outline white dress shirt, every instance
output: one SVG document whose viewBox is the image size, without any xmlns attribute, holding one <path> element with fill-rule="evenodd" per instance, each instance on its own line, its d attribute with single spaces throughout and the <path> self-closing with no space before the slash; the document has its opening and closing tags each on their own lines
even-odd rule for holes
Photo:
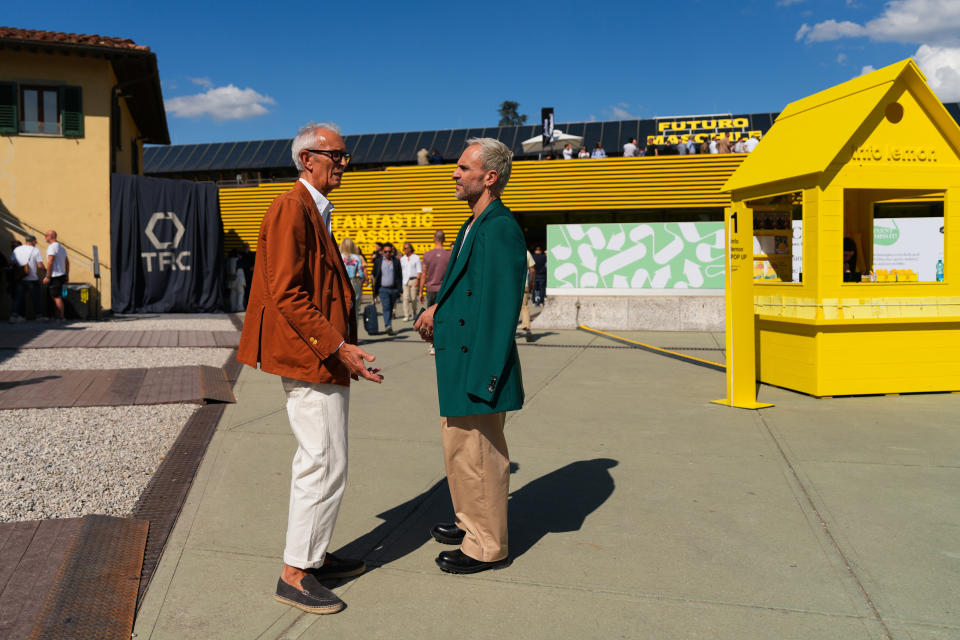
<svg viewBox="0 0 960 640">
<path fill-rule="evenodd" d="M 327 232 L 332 235 L 331 216 L 334 206 L 328 199 L 303 178 L 299 178 L 300 182 L 305 185 L 313 199 L 320 213 L 326 227 Z"/>
</svg>

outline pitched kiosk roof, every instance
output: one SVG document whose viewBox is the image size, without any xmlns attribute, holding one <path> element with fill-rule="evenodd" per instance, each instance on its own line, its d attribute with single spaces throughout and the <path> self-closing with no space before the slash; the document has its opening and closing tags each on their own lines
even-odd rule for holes
<svg viewBox="0 0 960 640">
<path fill-rule="evenodd" d="M 834 161 L 872 112 L 878 107 L 897 81 L 902 80 L 955 148 L 960 149 L 960 127 L 928 86 L 923 74 L 910 58 L 791 103 L 783 110 L 761 142 L 727 181 L 722 190 L 726 192 L 823 172 Z"/>
</svg>

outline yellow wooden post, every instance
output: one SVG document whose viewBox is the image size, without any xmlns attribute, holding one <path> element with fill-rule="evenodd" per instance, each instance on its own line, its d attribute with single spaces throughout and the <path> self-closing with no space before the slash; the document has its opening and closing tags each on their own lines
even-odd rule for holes
<svg viewBox="0 0 960 640">
<path fill-rule="evenodd" d="M 712 402 L 737 408 L 756 409 L 773 406 L 768 403 L 759 403 L 756 399 L 756 361 L 753 280 L 753 211 L 741 201 L 735 201 L 731 207 L 725 209 L 725 229 L 726 251 L 725 279 L 726 397 Z"/>
</svg>

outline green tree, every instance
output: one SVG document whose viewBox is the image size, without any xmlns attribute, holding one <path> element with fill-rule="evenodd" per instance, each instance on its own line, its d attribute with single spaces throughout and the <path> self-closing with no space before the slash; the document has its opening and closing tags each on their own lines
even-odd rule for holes
<svg viewBox="0 0 960 640">
<path fill-rule="evenodd" d="M 519 103 L 514 101 L 504 101 L 500 106 L 497 113 L 500 115 L 499 126 L 505 126 L 520 125 L 525 123 L 527 119 L 527 115 L 520 115 L 517 111 Z"/>
</svg>

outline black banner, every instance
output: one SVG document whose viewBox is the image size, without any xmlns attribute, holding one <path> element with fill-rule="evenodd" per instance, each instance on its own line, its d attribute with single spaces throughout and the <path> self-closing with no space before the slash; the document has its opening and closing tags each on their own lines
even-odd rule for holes
<svg viewBox="0 0 960 640">
<path fill-rule="evenodd" d="M 168 312 L 214 312 L 222 309 L 223 235 L 219 207 L 218 189 L 215 185 L 179 180 L 112 174 L 111 179 L 111 232 L 112 310 L 117 313 Z"/>
<path fill-rule="evenodd" d="M 541 119 L 543 124 L 542 137 L 542 144 L 545 149 L 552 142 L 554 127 L 554 108 L 541 108 Z"/>
</svg>

